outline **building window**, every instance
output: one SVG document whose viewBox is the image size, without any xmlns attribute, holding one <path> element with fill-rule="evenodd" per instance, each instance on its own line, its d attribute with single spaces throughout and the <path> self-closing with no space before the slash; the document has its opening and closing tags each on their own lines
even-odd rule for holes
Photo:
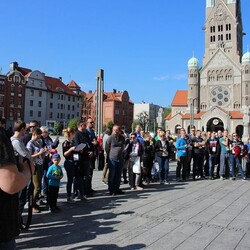
<svg viewBox="0 0 250 250">
<path fill-rule="evenodd" d="M 73 97 L 73 102 L 75 102 L 75 97 Z"/>
<path fill-rule="evenodd" d="M 70 111 L 70 105 L 68 105 L 68 111 Z"/>
<path fill-rule="evenodd" d="M 63 104 L 61 104 L 61 109 L 64 109 Z"/>
<path fill-rule="evenodd" d="M 34 96 L 34 90 L 32 88 L 30 91 L 30 96 Z"/>
<path fill-rule="evenodd" d="M 17 110 L 17 116 L 20 120 L 21 115 L 21 111 L 19 110 Z"/>
<path fill-rule="evenodd" d="M 38 107 L 42 107 L 42 102 L 40 101 L 38 101 Z"/>
<path fill-rule="evenodd" d="M 0 106 L 4 106 L 4 96 L 2 95 L 0 95 Z"/>
<path fill-rule="evenodd" d="M 15 76 L 14 78 L 14 82 L 19 83 L 20 81 L 20 77 L 19 76 Z"/>
<path fill-rule="evenodd" d="M 223 31 L 223 25 L 218 25 L 218 31 L 221 32 Z"/>
<path fill-rule="evenodd" d="M 53 106 L 53 103 L 50 103 L 50 107 L 52 110 Z"/>
<path fill-rule="evenodd" d="M 53 99 L 53 93 L 50 93 L 50 98 Z"/>
<path fill-rule="evenodd" d="M 70 103 L 71 98 L 72 97 L 68 96 L 68 100 Z"/>
<path fill-rule="evenodd" d="M 30 106 L 33 106 L 33 100 L 30 100 Z"/>
<path fill-rule="evenodd" d="M 22 94 L 22 86 L 19 86 L 18 89 L 18 93 L 21 94 Z"/>
<path fill-rule="evenodd" d="M 15 89 L 15 85 L 13 83 L 11 86 L 11 92 L 14 93 Z"/>
<path fill-rule="evenodd" d="M 226 80 L 231 80 L 232 79 L 232 75 L 228 74 L 227 76 L 226 74 Z"/>
<path fill-rule="evenodd" d="M 74 111 L 75 110 L 75 106 L 73 105 L 72 107 L 72 111 Z"/>
<path fill-rule="evenodd" d="M 240 104 L 236 102 L 235 104 L 234 102 L 234 109 L 240 109 L 241 107 L 240 108 L 241 105 Z"/>
<path fill-rule="evenodd" d="M 218 75 L 217 78 L 218 81 L 222 81 L 223 80 L 223 76 L 222 75 Z"/>
<path fill-rule="evenodd" d="M 58 102 L 58 109 L 60 109 L 60 104 Z"/>
<path fill-rule="evenodd" d="M 39 90 L 39 97 L 42 97 L 42 92 L 43 91 Z"/>
<path fill-rule="evenodd" d="M 10 114 L 9 112 L 10 118 L 12 118 L 13 120 L 14 113 L 13 109 L 10 109 Z"/>
<path fill-rule="evenodd" d="M 231 29 L 231 24 L 226 24 L 226 31 L 232 30 Z"/>
<path fill-rule="evenodd" d="M 3 92 L 4 90 L 4 83 L 0 83 L 0 92 Z"/>
<path fill-rule="evenodd" d="M 49 118 L 52 118 L 53 117 L 53 113 L 51 111 L 49 114 Z"/>
<path fill-rule="evenodd" d="M 70 118 L 70 114 L 68 114 L 67 117 L 68 121 Z"/>
<path fill-rule="evenodd" d="M 41 117 L 41 111 L 38 111 L 38 117 Z"/>
<path fill-rule="evenodd" d="M 30 110 L 30 117 L 33 117 L 33 110 Z"/>
</svg>

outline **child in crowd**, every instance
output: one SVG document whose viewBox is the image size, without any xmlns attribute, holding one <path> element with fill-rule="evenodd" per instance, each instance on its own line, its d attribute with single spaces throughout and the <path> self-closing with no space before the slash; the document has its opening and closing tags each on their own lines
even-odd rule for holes
<svg viewBox="0 0 250 250">
<path fill-rule="evenodd" d="M 49 167 L 47 174 L 49 188 L 48 193 L 49 199 L 48 199 L 51 213 L 56 212 L 57 212 L 60 210 L 57 206 L 57 200 L 59 191 L 60 181 L 62 179 L 63 175 L 62 169 L 59 165 L 60 159 L 60 155 L 57 153 L 56 153 L 52 155 L 51 159 L 53 164 Z"/>
</svg>

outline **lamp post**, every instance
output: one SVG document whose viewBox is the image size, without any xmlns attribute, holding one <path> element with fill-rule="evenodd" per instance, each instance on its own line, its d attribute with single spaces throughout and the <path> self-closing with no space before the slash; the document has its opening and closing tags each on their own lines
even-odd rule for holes
<svg viewBox="0 0 250 250">
<path fill-rule="evenodd" d="M 96 134 L 99 135 L 102 133 L 103 115 L 103 101 L 104 83 L 104 71 L 103 69 L 99 69 L 97 72 L 97 89 L 96 106 Z"/>
</svg>

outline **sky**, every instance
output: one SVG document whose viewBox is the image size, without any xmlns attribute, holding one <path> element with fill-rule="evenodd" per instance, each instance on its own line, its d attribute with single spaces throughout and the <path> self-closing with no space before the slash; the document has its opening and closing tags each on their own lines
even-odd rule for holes
<svg viewBox="0 0 250 250">
<path fill-rule="evenodd" d="M 96 87 L 96 75 L 98 69 L 104 69 L 104 91 L 128 91 L 131 101 L 138 104 L 143 101 L 165 107 L 169 107 L 177 89 L 187 89 L 187 62 L 194 55 L 199 61 L 201 66 L 204 53 L 204 32 L 202 28 L 205 22 L 205 12 L 206 0 L 183 0 L 179 1 L 163 0 L 29 0 L 22 1 L 18 0 L 5 1 L 0 0 L 1 13 L 0 18 L 0 66 L 3 75 L 8 72 L 10 63 L 15 61 L 22 67 L 43 72 L 48 76 L 61 77 L 65 85 L 72 79 L 86 92 L 95 91 Z M 243 25 L 243 29 L 246 34 L 243 41 L 244 53 L 250 46 L 250 17 L 249 13 L 250 5 L 250 0 L 241 0 Z"/>
</svg>

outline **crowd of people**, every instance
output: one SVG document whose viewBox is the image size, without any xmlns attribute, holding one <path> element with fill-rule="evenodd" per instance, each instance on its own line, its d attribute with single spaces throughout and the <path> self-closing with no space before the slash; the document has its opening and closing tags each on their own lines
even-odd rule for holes
<svg viewBox="0 0 250 250">
<path fill-rule="evenodd" d="M 177 139 L 171 136 L 170 132 L 159 128 L 154 136 L 142 130 L 141 126 L 137 125 L 134 131 L 129 134 L 125 133 L 118 124 L 106 129 L 104 133 L 98 136 L 94 133 L 94 120 L 90 118 L 86 121 L 78 120 L 77 129 L 67 128 L 62 131 L 66 139 L 61 143 L 62 155 L 58 153 L 59 140 L 57 136 L 53 141 L 49 134 L 49 129 L 45 126 L 39 127 L 38 121 L 31 121 L 28 126 L 24 122 L 15 121 L 12 134 L 5 130 L 2 122 L 0 133 L 1 138 L 0 143 L 1 150 L 0 167 L 1 176 L 0 185 L 1 208 L 4 201 L 13 202 L 19 207 L 13 212 L 17 215 L 12 218 L 20 226 L 21 218 L 27 199 L 27 189 L 32 190 L 32 201 L 33 213 L 41 213 L 41 205 L 47 205 L 52 214 L 60 211 L 57 202 L 59 193 L 60 181 L 63 177 L 63 170 L 60 164 L 61 158 L 64 157 L 64 167 L 67 178 L 66 190 L 68 203 L 75 203 L 77 199 L 85 201 L 96 192 L 92 187 L 93 171 L 96 167 L 102 174 L 102 182 L 106 184 L 110 195 L 120 195 L 124 193 L 120 186 L 122 182 L 129 185 L 131 191 L 141 191 L 152 182 L 158 182 L 162 185 L 167 185 L 174 181 L 184 181 L 202 179 L 214 180 L 215 178 L 236 180 L 236 178 L 247 179 L 249 173 L 250 151 L 250 138 L 245 144 L 235 132 L 230 137 L 227 130 L 203 132 L 192 127 L 189 135 L 182 128 Z M 18 233 L 18 228 L 14 227 L 8 237 L 1 232 L 0 244 L 5 240 L 12 240 Z M 8 183 L 2 179 L 3 174 L 15 181 L 15 177 L 19 179 L 14 189 L 10 186 L 12 182 Z M 169 162 L 176 158 L 176 172 L 170 176 L 169 171 Z"/>
</svg>

